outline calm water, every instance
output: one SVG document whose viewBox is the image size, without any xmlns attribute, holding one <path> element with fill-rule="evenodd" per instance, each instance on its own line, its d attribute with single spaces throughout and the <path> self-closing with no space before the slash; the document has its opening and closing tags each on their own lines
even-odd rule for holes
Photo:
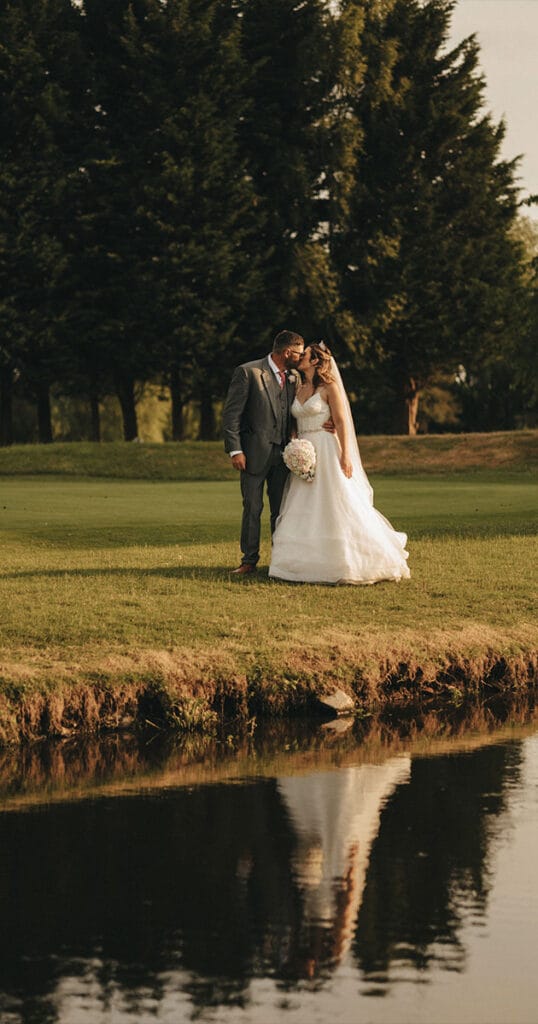
<svg viewBox="0 0 538 1024">
<path fill-rule="evenodd" d="M 2 1024 L 133 1024 L 137 1022 L 350 1022 L 536 1022 L 538 1014 L 538 865 L 538 726 L 426 742 L 423 738 L 359 742 L 354 736 L 288 738 L 278 754 L 251 744 L 240 752 L 183 750 L 144 756 L 118 746 L 66 756 L 65 750 L 26 756 L 18 765 L 0 764 L 0 1017 Z"/>
</svg>

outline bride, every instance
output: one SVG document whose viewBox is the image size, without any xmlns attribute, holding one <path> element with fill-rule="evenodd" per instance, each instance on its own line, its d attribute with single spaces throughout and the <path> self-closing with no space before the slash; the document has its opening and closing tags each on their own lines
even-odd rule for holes
<svg viewBox="0 0 538 1024">
<path fill-rule="evenodd" d="M 362 466 L 349 404 L 338 368 L 328 348 L 322 343 L 307 346 L 298 368 L 302 377 L 291 410 L 296 420 L 298 437 L 308 439 L 316 450 L 316 467 L 314 479 L 308 482 L 290 473 L 274 535 L 269 577 L 289 581 L 319 583 L 371 584 L 381 580 L 397 580 L 411 576 L 407 564 L 406 535 L 395 531 L 387 519 L 373 507 L 373 492 Z M 330 414 L 337 434 L 322 429 Z"/>
</svg>

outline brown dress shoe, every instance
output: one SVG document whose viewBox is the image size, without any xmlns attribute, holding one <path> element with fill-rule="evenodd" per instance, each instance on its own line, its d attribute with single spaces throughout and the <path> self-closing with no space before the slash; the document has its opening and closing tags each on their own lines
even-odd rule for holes
<svg viewBox="0 0 538 1024">
<path fill-rule="evenodd" d="M 231 571 L 231 575 L 245 575 L 249 574 L 256 573 L 257 569 L 255 565 L 246 563 L 241 565 L 236 569 Z"/>
</svg>

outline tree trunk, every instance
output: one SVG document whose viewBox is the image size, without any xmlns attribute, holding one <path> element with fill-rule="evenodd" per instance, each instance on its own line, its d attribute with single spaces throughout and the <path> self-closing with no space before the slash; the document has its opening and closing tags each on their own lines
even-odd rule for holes
<svg viewBox="0 0 538 1024">
<path fill-rule="evenodd" d="M 417 383 L 412 377 L 409 382 L 408 392 L 406 398 L 406 402 L 408 410 L 408 434 L 414 436 L 418 433 L 418 419 L 419 399 L 420 391 Z"/>
<path fill-rule="evenodd" d="M 12 401 L 13 383 L 13 373 L 11 367 L 0 367 L 0 446 L 7 446 L 13 444 L 13 405 Z"/>
<path fill-rule="evenodd" d="M 203 393 L 200 397 L 200 413 L 199 440 L 207 441 L 214 440 L 216 435 L 216 423 L 213 403 L 211 394 Z"/>
<path fill-rule="evenodd" d="M 52 430 L 50 396 L 49 384 L 43 383 L 38 385 L 36 390 L 37 406 L 38 434 L 39 442 L 46 444 L 51 443 L 53 439 Z"/>
<path fill-rule="evenodd" d="M 180 378 L 178 369 L 173 369 L 170 375 L 170 389 L 172 408 L 172 441 L 182 441 L 184 438 L 184 406 L 180 386 Z"/>
<path fill-rule="evenodd" d="M 92 390 L 89 396 L 91 420 L 90 435 L 91 442 L 101 442 L 100 419 L 99 400 L 97 394 Z"/>
<path fill-rule="evenodd" d="M 413 378 L 408 378 L 403 387 L 397 402 L 395 421 L 395 433 L 400 434 L 406 434 L 412 436 L 416 435 L 418 431 L 418 414 L 420 391 L 417 381 Z"/>
<path fill-rule="evenodd" d="M 138 436 L 138 429 L 135 398 L 134 387 L 134 380 L 128 375 L 123 375 L 118 372 L 115 376 L 115 387 L 122 411 L 124 439 L 126 441 L 134 441 Z"/>
</svg>

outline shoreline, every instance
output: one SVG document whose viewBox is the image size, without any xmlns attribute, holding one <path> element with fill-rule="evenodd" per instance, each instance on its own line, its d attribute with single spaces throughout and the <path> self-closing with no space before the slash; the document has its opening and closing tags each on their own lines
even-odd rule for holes
<svg viewBox="0 0 538 1024">
<path fill-rule="evenodd" d="M 497 648 L 491 643 L 481 644 L 453 636 L 442 645 L 432 636 L 419 657 L 407 644 L 383 653 L 376 644 L 360 658 L 343 658 L 335 645 L 310 655 L 298 650 L 288 652 L 281 662 L 255 659 L 241 671 L 229 661 L 219 664 L 214 652 L 196 653 L 191 650 L 137 652 L 104 660 L 76 671 L 67 663 L 55 666 L 49 662 L 31 671 L 20 666 L 0 664 L 0 748 L 61 738 L 99 736 L 127 731 L 212 736 L 224 721 L 237 729 L 255 721 L 331 716 L 320 704 L 320 698 L 340 690 L 353 701 L 352 715 L 359 719 L 381 713 L 402 714 L 427 708 L 441 713 L 470 701 L 484 701 L 496 696 L 509 700 L 534 694 L 538 680 L 538 649 L 532 644 L 532 628 L 503 638 Z"/>
</svg>

